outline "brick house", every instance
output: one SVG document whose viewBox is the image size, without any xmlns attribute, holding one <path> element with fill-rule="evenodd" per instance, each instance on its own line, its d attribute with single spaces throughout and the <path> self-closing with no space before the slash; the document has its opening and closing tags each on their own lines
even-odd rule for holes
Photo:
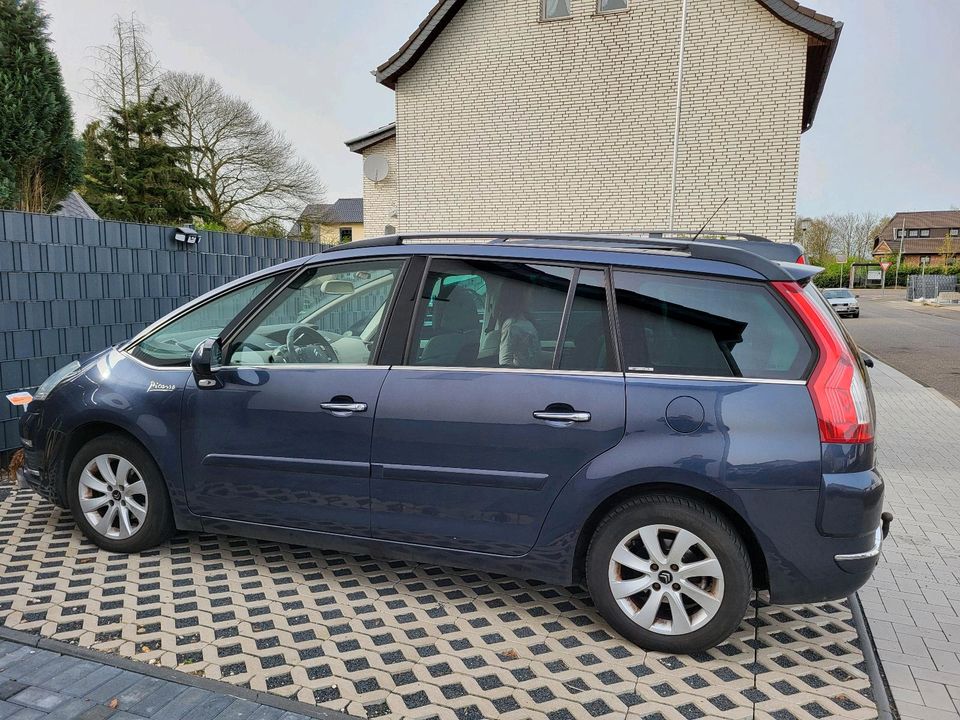
<svg viewBox="0 0 960 720">
<path fill-rule="evenodd" d="M 360 198 L 342 198 L 333 203 L 308 204 L 291 229 L 289 235 L 299 239 L 318 241 L 326 245 L 336 244 L 362 238 L 364 234 L 364 200 Z"/>
<path fill-rule="evenodd" d="M 396 122 L 347 142 L 348 147 L 386 176 L 368 172 L 364 184 L 366 234 L 375 235 L 399 226 L 406 231 L 441 229 L 494 229 L 603 230 L 700 226 L 725 198 L 729 199 L 710 227 L 755 232 L 783 241 L 792 241 L 801 132 L 811 128 L 843 24 L 787 0 L 439 0 L 407 42 L 375 72 L 377 81 L 396 91 Z"/>
<path fill-rule="evenodd" d="M 902 242 L 902 265 L 919 265 L 924 257 L 930 265 L 940 265 L 960 260 L 960 210 L 946 211 L 897 212 L 873 240 L 873 255 L 876 259 L 900 255 Z"/>
</svg>

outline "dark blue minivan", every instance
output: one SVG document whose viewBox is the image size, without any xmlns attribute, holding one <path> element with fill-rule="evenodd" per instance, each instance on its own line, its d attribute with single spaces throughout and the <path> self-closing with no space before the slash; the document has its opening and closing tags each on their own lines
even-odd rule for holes
<svg viewBox="0 0 960 720">
<path fill-rule="evenodd" d="M 433 233 L 357 241 L 238 280 L 183 306 L 126 343 L 60 369 L 39 388 L 21 421 L 25 481 L 71 513 L 88 538 L 112 552 L 136 552 L 164 542 L 175 529 L 234 534 L 501 572 L 563 584 L 585 581 L 599 610 L 617 631 L 644 648 L 687 653 L 717 644 L 738 626 L 754 588 L 766 588 L 775 604 L 844 597 L 865 583 L 875 565 L 890 516 L 882 512 L 883 483 L 874 466 L 874 405 L 864 361 L 811 279 L 819 269 L 766 259 L 740 247 L 666 237 L 516 233 Z"/>
</svg>

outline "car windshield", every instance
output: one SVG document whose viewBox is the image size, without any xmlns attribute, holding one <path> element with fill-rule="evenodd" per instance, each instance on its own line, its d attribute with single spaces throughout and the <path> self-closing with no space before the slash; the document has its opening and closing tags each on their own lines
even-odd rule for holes
<svg viewBox="0 0 960 720">
<path fill-rule="evenodd" d="M 846 289 L 829 289 L 822 292 L 827 299 L 845 299 L 854 297 L 853 293 Z"/>
</svg>

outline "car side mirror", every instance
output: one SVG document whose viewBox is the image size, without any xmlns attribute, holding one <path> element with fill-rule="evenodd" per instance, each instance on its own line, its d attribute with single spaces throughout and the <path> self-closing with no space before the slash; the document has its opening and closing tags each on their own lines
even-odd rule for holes
<svg viewBox="0 0 960 720">
<path fill-rule="evenodd" d="M 197 345 L 191 357 L 191 368 L 198 387 L 202 389 L 209 389 L 221 387 L 222 383 L 216 375 L 215 368 L 219 366 L 221 361 L 221 346 L 218 338 L 208 338 Z"/>
</svg>

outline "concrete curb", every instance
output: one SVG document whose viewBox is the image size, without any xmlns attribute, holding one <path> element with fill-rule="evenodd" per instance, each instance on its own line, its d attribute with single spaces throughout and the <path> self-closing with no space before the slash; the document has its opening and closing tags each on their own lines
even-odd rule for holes
<svg viewBox="0 0 960 720">
<path fill-rule="evenodd" d="M 855 626 L 861 642 L 861 648 L 870 679 L 879 720 L 899 720 L 900 716 L 886 680 L 867 620 L 862 608 L 858 593 L 854 593 L 848 599 Z"/>
<path fill-rule="evenodd" d="M 189 687 L 199 688 L 215 693 L 249 701 L 281 710 L 308 716 L 320 720 L 360 720 L 356 717 L 265 692 L 257 691 L 212 679 L 193 676 L 168 668 L 154 666 L 126 658 L 15 630 L 0 626 L 0 639 L 27 646 L 50 651 L 65 656 L 86 660 Z"/>
</svg>

